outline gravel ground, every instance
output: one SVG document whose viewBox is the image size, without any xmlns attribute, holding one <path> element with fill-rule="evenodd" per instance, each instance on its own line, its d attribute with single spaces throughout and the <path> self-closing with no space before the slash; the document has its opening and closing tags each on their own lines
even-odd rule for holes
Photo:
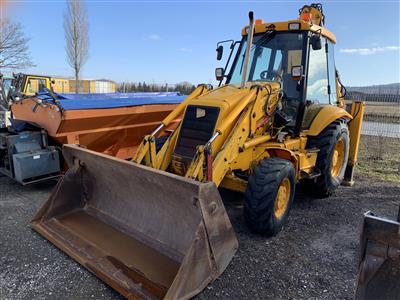
<svg viewBox="0 0 400 300">
<path fill-rule="evenodd" d="M 310 299 L 350 299 L 353 293 L 356 276 L 357 248 L 363 213 L 369 209 L 382 216 L 394 218 L 399 204 L 400 185 L 392 183 L 377 182 L 369 178 L 359 177 L 354 188 L 341 187 L 332 198 L 319 200 L 307 198 L 299 192 L 295 200 L 287 226 L 277 237 L 267 238 L 252 234 L 243 223 L 241 211 L 240 195 L 224 191 L 223 198 L 240 243 L 239 249 L 225 273 L 196 298 L 201 299 Z M 0 177 L 0 299 L 122 299 L 121 296 L 29 228 L 29 221 L 35 212 L 47 198 L 54 187 L 54 183 L 23 187 L 5 177 Z"/>
</svg>

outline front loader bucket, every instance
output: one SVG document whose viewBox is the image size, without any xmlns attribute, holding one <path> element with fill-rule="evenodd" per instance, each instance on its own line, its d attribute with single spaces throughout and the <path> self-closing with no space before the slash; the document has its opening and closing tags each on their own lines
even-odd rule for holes
<svg viewBox="0 0 400 300">
<path fill-rule="evenodd" d="M 238 246 L 236 237 L 217 189 L 213 183 L 202 183 L 91 151 L 76 146 L 66 145 L 63 149 L 63 154 L 70 168 L 57 185 L 52 195 L 32 220 L 32 227 L 41 234 L 112 287 L 129 299 L 187 299 L 197 294 L 222 273 L 231 260 Z"/>
<path fill-rule="evenodd" d="M 363 230 L 361 235 L 360 260 L 357 286 L 355 295 L 355 299 L 400 299 L 400 223 L 375 216 L 369 212 L 365 214 Z"/>
</svg>

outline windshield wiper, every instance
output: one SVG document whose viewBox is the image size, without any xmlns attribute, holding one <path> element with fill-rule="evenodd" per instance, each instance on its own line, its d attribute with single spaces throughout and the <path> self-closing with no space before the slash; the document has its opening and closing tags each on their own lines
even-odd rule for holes
<svg viewBox="0 0 400 300">
<path fill-rule="evenodd" d="M 275 36 L 276 32 L 274 29 L 275 28 L 272 28 L 264 33 L 258 41 L 252 45 L 251 51 L 255 51 L 253 50 L 258 47 L 262 44 L 266 42 L 268 42 Z M 244 64 L 244 60 L 246 51 L 244 51 L 242 56 L 242 60 L 240 70 L 240 74 L 242 74 Z"/>
<path fill-rule="evenodd" d="M 266 32 L 261 36 L 261 38 L 255 43 L 253 43 L 251 50 L 252 51 L 256 48 L 267 42 L 268 42 L 275 36 L 276 32 L 275 30 L 270 30 Z"/>
<path fill-rule="evenodd" d="M 275 35 L 276 31 L 274 30 L 267 30 L 256 43 L 253 43 L 251 50 L 252 51 L 253 51 L 262 44 L 266 42 L 269 42 Z M 240 74 L 241 74 L 243 70 L 244 60 L 245 55 L 246 51 L 245 50 L 242 56 L 242 61 L 240 70 Z"/>
</svg>

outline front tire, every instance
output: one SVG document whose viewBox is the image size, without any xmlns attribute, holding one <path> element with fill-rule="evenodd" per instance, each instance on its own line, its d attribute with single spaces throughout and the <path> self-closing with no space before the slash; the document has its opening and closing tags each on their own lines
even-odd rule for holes
<svg viewBox="0 0 400 300">
<path fill-rule="evenodd" d="M 349 132 L 347 124 L 342 120 L 337 120 L 331 124 L 320 134 L 317 137 L 309 138 L 307 148 L 310 149 L 315 148 L 319 149 L 316 164 L 316 168 L 320 170 L 321 174 L 313 181 L 309 180 L 305 181 L 303 185 L 306 192 L 320 198 L 324 198 L 330 196 L 337 187 L 339 187 L 343 180 L 349 156 Z"/>
<path fill-rule="evenodd" d="M 288 217 L 295 193 L 295 171 L 291 162 L 280 158 L 266 158 L 259 163 L 254 169 L 249 178 L 245 194 L 244 213 L 245 220 L 252 231 L 269 236 L 274 236 L 281 230 Z"/>
</svg>

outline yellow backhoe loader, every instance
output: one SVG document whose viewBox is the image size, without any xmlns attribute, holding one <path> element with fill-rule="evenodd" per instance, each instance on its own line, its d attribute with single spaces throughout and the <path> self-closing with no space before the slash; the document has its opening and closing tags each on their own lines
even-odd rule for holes
<svg viewBox="0 0 400 300">
<path fill-rule="evenodd" d="M 244 214 L 246 222 L 252 230 L 265 235 L 275 235 L 281 230 L 287 220 L 294 197 L 297 182 L 304 184 L 306 190 L 320 197 L 327 197 L 342 183 L 353 184 L 353 171 L 356 164 L 364 104 L 356 101 L 345 107 L 344 91 L 335 67 L 333 46 L 337 39 L 324 26 L 324 17 L 321 5 L 313 4 L 302 8 L 298 19 L 284 22 L 267 22 L 253 19 L 253 13 L 249 12 L 249 25 L 243 29 L 241 42 L 231 43 L 230 70 L 216 69 L 216 76 L 222 83 L 215 90 L 202 84 L 165 119 L 156 130 L 144 138 L 131 162 L 110 157 L 73 145 L 65 146 L 63 152 L 70 169 L 58 184 L 50 198 L 31 221 L 33 228 L 129 299 L 144 298 L 187 299 L 197 294 L 224 271 L 239 246 L 218 191 L 221 187 L 244 193 Z M 160 148 L 158 134 L 177 117 L 183 118 L 177 129 L 172 131 Z M 223 46 L 219 43 L 216 58 L 222 58 Z"/>
</svg>

